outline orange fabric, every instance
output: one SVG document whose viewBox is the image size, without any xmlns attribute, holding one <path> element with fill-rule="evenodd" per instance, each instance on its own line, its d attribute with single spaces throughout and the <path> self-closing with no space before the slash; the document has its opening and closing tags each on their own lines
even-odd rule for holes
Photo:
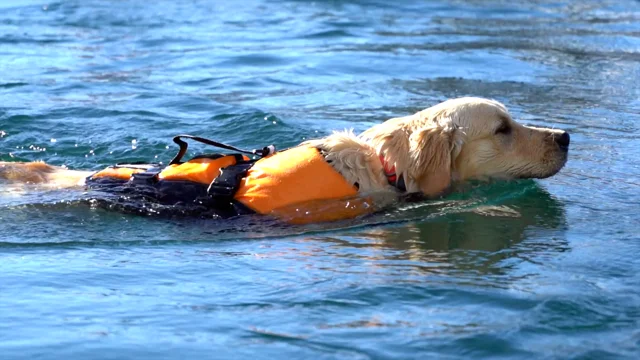
<svg viewBox="0 0 640 360">
<path fill-rule="evenodd" d="M 123 180 L 129 180 L 133 174 L 143 172 L 146 170 L 138 168 L 114 167 L 110 167 L 105 169 L 98 172 L 91 176 L 91 179 L 106 177 L 111 177 Z"/>
<path fill-rule="evenodd" d="M 201 158 L 191 160 L 182 164 L 169 165 L 158 174 L 158 180 L 179 181 L 189 181 L 196 182 L 208 185 L 219 175 L 220 169 L 235 164 L 236 160 L 234 156 L 226 156 L 216 159 Z M 246 161 L 248 158 L 244 157 Z"/>
<path fill-rule="evenodd" d="M 356 198 L 357 189 L 346 181 L 323 157 L 315 147 L 299 147 L 283 151 L 257 161 L 248 172 L 247 176 L 242 180 L 234 199 L 260 214 L 271 215 L 290 223 L 298 224 L 349 219 L 375 210 L 369 199 Z M 177 165 L 169 165 L 158 174 L 158 180 L 175 181 L 189 181 L 208 185 L 221 173 L 219 169 L 236 164 L 235 156 L 225 156 L 217 159 L 199 158 Z M 144 172 L 143 168 L 108 168 L 95 174 L 92 178 L 108 177 L 129 180 L 134 173 Z"/>
<path fill-rule="evenodd" d="M 349 219 L 379 210 L 379 208 L 375 207 L 372 199 L 351 197 L 343 199 L 333 199 L 322 201 L 314 201 L 306 203 L 301 206 L 298 205 L 288 206 L 274 210 L 269 214 L 279 219 L 292 224 L 304 224 L 335 221 Z"/>
<path fill-rule="evenodd" d="M 256 162 L 243 180 L 235 196 L 236 200 L 261 214 L 267 214 L 277 209 L 317 200 L 324 200 L 351 197 L 357 195 L 357 189 L 351 184 L 347 183 L 343 177 L 327 163 L 316 148 L 310 147 L 299 147 L 280 152 Z"/>
</svg>

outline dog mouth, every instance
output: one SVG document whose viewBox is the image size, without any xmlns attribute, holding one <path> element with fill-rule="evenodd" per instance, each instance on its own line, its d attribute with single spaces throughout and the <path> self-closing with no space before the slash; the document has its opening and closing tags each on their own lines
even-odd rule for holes
<svg viewBox="0 0 640 360">
<path fill-rule="evenodd" d="M 568 159 L 568 147 L 564 148 L 560 147 L 560 151 L 554 151 L 554 153 L 551 157 L 551 159 L 543 162 L 544 171 L 535 171 L 529 174 L 521 174 L 516 178 L 523 179 L 532 178 L 543 179 L 551 177 L 555 175 L 565 166 Z"/>
</svg>

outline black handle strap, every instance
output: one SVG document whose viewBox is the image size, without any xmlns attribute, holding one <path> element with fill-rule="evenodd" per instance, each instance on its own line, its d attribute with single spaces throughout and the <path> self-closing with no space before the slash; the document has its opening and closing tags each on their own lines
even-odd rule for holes
<svg viewBox="0 0 640 360">
<path fill-rule="evenodd" d="M 179 164 L 184 155 L 185 155 L 188 148 L 188 143 L 181 138 L 191 139 L 205 144 L 217 147 L 228 150 L 235 151 L 241 153 L 252 155 L 256 155 L 263 157 L 275 153 L 276 149 L 272 144 L 260 150 L 255 149 L 250 151 L 237 148 L 236 147 L 221 143 L 208 139 L 197 136 L 182 134 L 174 137 L 173 140 L 180 148 L 176 156 L 171 160 L 170 165 Z"/>
</svg>

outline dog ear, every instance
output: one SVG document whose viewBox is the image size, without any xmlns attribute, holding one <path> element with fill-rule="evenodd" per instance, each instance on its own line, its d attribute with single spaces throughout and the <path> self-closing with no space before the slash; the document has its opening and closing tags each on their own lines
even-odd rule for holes
<svg viewBox="0 0 640 360">
<path fill-rule="evenodd" d="M 442 125 L 437 121 L 416 130 L 410 135 L 409 142 L 410 147 L 409 154 L 411 160 L 407 172 L 412 184 L 408 184 L 407 190 L 415 192 L 419 191 L 428 196 L 434 196 L 442 193 L 450 186 L 452 173 L 452 162 L 460 151 L 461 137 L 457 135 L 457 128 L 451 124 Z"/>
</svg>

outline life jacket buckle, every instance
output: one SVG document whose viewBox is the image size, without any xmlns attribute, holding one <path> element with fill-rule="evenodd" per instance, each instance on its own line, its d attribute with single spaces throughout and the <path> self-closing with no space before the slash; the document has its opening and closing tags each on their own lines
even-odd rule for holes
<svg viewBox="0 0 640 360">
<path fill-rule="evenodd" d="M 232 198 L 235 193 L 235 187 L 220 185 L 212 183 L 209 187 L 207 191 L 208 195 L 212 197 L 219 197 Z"/>
<path fill-rule="evenodd" d="M 207 190 L 208 195 L 213 198 L 222 198 L 227 200 L 231 200 L 240 186 L 240 182 L 254 163 L 246 163 L 244 164 L 238 164 L 220 169 L 220 174 L 212 181 Z"/>
<path fill-rule="evenodd" d="M 153 184 L 158 181 L 157 175 L 160 173 L 161 169 L 160 167 L 151 167 L 146 170 L 147 171 L 132 174 L 131 181 L 135 183 L 140 183 Z"/>
</svg>

